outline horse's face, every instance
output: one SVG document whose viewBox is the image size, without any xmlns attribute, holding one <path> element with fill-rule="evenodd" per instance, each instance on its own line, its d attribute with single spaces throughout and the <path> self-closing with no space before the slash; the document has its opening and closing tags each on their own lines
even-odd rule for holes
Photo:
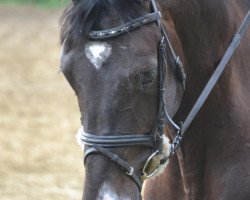
<svg viewBox="0 0 250 200">
<path fill-rule="evenodd" d="M 83 41 L 81 44 L 73 45 L 73 49 L 67 50 L 68 46 L 64 48 L 64 53 L 62 57 L 62 62 L 63 72 L 77 94 L 82 114 L 82 124 L 86 132 L 91 133 L 103 134 L 120 133 L 145 133 L 151 129 L 157 112 L 157 105 L 158 101 L 157 90 L 158 85 L 157 78 L 157 48 L 159 40 L 159 35 L 147 27 L 132 33 L 128 35 L 124 35 L 110 40 L 100 41 Z"/>
<path fill-rule="evenodd" d="M 107 40 L 101 41 L 93 41 L 77 38 L 65 41 L 61 59 L 61 65 L 63 73 L 76 93 L 78 100 L 82 118 L 81 119 L 85 132 L 98 135 L 141 134 L 151 132 L 155 123 L 157 117 L 158 107 L 158 89 L 159 85 L 158 62 L 158 47 L 160 39 L 160 31 L 155 23 L 142 27 L 128 34 Z M 85 174 L 85 186 L 84 199 L 139 199 L 139 190 L 135 183 L 114 164 L 107 158 L 100 154 L 93 154 L 87 157 L 85 165 L 86 169 Z M 126 148 L 112 149 L 112 152 L 117 154 L 135 168 L 136 173 L 140 175 L 142 168 L 151 152 L 150 148 L 138 147 Z M 177 89 L 178 84 L 172 69 L 166 67 L 166 90 L 167 106 L 172 115 L 176 110 L 180 100 L 180 94 Z"/>
</svg>

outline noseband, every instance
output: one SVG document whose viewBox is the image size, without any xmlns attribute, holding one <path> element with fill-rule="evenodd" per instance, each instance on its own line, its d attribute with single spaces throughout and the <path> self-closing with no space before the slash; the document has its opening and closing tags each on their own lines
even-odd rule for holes
<svg viewBox="0 0 250 200">
<path fill-rule="evenodd" d="M 165 95 L 165 79 L 166 63 L 169 61 L 174 64 L 176 74 L 176 78 L 180 81 L 184 91 L 186 78 L 182 64 L 178 56 L 176 56 L 169 39 L 160 21 L 161 15 L 156 6 L 155 0 L 151 0 L 152 13 L 147 14 L 115 28 L 99 31 L 93 31 L 89 33 L 89 38 L 95 40 L 111 39 L 151 23 L 156 22 L 161 33 L 161 39 L 159 43 L 158 52 L 159 87 L 159 104 L 158 113 L 153 130 L 149 133 L 141 135 L 137 134 L 118 135 L 99 136 L 93 133 L 89 134 L 80 129 L 77 135 L 79 143 L 87 145 L 88 148 L 85 148 L 85 153 L 84 162 L 89 154 L 99 153 L 109 158 L 121 168 L 137 185 L 140 191 L 142 186 L 142 181 L 141 177 L 137 175 L 133 167 L 129 165 L 126 161 L 122 159 L 117 155 L 111 152 L 108 148 L 116 148 L 140 146 L 148 147 L 152 149 L 152 154 L 148 159 L 143 168 L 142 175 L 146 175 L 146 167 L 153 157 L 163 153 L 163 143 L 164 129 L 167 123 L 171 125 L 176 129 L 177 134 L 171 145 L 169 156 L 163 156 L 160 162 L 160 165 L 166 163 L 171 155 L 173 155 L 176 150 L 179 146 L 182 140 L 182 138 L 186 130 L 204 103 L 220 76 L 239 43 L 247 28 L 250 20 L 250 11 L 247 15 L 238 31 L 234 37 L 228 49 L 224 55 L 220 63 L 210 79 L 184 122 L 179 125 L 173 122 L 166 108 Z M 156 169 L 151 174 L 147 174 L 146 177 L 150 177 L 158 170 Z"/>
</svg>

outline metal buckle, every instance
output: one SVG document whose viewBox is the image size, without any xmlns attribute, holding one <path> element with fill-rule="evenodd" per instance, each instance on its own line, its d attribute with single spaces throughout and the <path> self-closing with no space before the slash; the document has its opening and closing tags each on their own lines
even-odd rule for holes
<svg viewBox="0 0 250 200">
<path fill-rule="evenodd" d="M 176 67 L 180 67 L 181 65 L 181 61 L 179 56 L 178 55 L 175 61 L 175 63 Z"/>
<path fill-rule="evenodd" d="M 160 43 L 161 51 L 163 54 L 167 52 L 164 50 L 166 50 L 166 46 L 165 37 L 162 37 Z"/>
<path fill-rule="evenodd" d="M 160 134 L 159 130 L 158 133 L 157 133 L 159 138 L 162 139 L 163 139 L 163 135 L 160 135 Z"/>
<path fill-rule="evenodd" d="M 132 167 L 130 167 L 129 173 L 127 170 L 125 173 L 130 176 L 132 176 L 132 175 L 134 172 L 134 168 Z"/>
<path fill-rule="evenodd" d="M 181 131 L 179 130 L 176 135 L 176 136 L 173 141 L 171 145 L 170 151 L 170 155 L 173 155 L 180 145 L 182 140 L 182 138 Z"/>
</svg>

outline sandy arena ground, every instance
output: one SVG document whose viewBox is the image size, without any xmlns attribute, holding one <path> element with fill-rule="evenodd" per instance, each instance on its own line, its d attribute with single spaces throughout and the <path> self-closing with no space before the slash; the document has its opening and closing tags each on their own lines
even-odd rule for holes
<svg viewBox="0 0 250 200">
<path fill-rule="evenodd" d="M 59 31 L 58 20 L 62 10 L 52 10 L 33 7 L 14 7 L 0 6 L 0 13 L 0 127 L 0 200 L 7 200 L 77 200 L 81 199 L 83 174 L 82 153 L 75 141 L 75 133 L 79 127 L 79 113 L 75 96 L 73 92 L 66 82 L 63 76 L 59 71 Z"/>
</svg>

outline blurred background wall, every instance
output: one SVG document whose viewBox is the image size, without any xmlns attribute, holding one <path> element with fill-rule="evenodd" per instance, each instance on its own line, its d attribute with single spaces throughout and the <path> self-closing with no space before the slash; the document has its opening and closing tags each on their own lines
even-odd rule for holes
<svg viewBox="0 0 250 200">
<path fill-rule="evenodd" d="M 0 0 L 0 200 L 7 200 L 66 200 L 77 200 L 81 199 L 83 174 L 82 153 L 75 141 L 75 134 L 80 124 L 80 117 L 75 96 L 60 71 L 59 62 L 60 49 L 59 38 L 59 19 L 63 10 L 69 2 L 65 0 Z"/>
</svg>

